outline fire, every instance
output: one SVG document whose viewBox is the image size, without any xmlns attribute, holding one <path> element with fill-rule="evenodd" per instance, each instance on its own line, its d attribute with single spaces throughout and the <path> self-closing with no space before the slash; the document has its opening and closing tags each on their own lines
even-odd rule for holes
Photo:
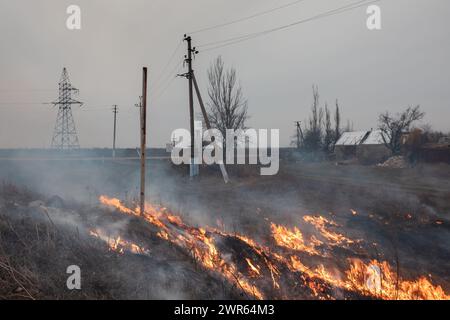
<svg viewBox="0 0 450 320">
<path fill-rule="evenodd" d="M 339 226 L 335 223 L 321 216 L 304 216 L 303 218 L 305 222 L 312 224 L 321 234 L 325 238 L 330 241 L 332 245 L 338 245 L 344 243 L 351 244 L 355 242 L 341 234 L 332 231 L 327 228 L 327 226 L 332 226 L 336 227 Z"/>
<path fill-rule="evenodd" d="M 98 229 L 94 231 L 92 230 L 89 232 L 91 236 L 98 238 L 107 243 L 110 249 L 111 250 L 123 254 L 127 251 L 136 254 L 140 254 L 145 255 L 149 254 L 149 250 L 146 249 L 132 242 L 123 239 L 119 236 L 115 238 L 110 237 L 105 235 L 101 230 Z"/>
<path fill-rule="evenodd" d="M 346 289 L 359 292 L 365 295 L 381 299 L 396 300 L 449 300 L 450 296 L 445 293 L 441 286 L 435 286 L 427 279 L 423 276 L 416 280 L 411 281 L 398 278 L 387 261 L 380 262 L 373 260 L 368 263 L 365 263 L 358 259 L 351 261 L 350 267 L 345 273 L 345 277 L 341 279 L 333 275 L 322 265 L 318 265 L 315 269 L 306 267 L 296 256 L 291 256 L 291 270 L 301 272 L 307 275 L 311 278 L 319 279 L 339 288 Z"/>
<path fill-rule="evenodd" d="M 159 208 L 146 203 L 145 207 L 145 211 L 143 215 L 139 215 L 139 209 L 133 210 L 127 208 L 117 199 L 112 199 L 102 195 L 99 199 L 102 204 L 115 208 L 119 211 L 128 215 L 139 216 L 160 229 L 157 236 L 182 248 L 189 252 L 196 261 L 200 262 L 203 267 L 214 272 L 218 272 L 229 281 L 237 286 L 249 295 L 257 299 L 263 299 L 264 297 L 260 290 L 250 283 L 237 269 L 234 263 L 226 261 L 222 258 L 220 253 L 215 244 L 213 236 L 204 229 L 187 226 L 180 217 L 166 213 L 166 208 Z"/>
<path fill-rule="evenodd" d="M 426 277 L 422 276 L 415 280 L 406 280 L 399 278 L 387 261 L 380 262 L 373 260 L 367 264 L 359 260 L 353 260 L 349 270 L 345 271 L 348 279 L 346 286 L 376 297 L 382 299 L 411 300 L 449 300 L 450 296 L 445 293 L 441 286 L 434 286 Z"/>
<path fill-rule="evenodd" d="M 302 232 L 296 227 L 292 229 L 272 223 L 271 222 L 271 227 L 272 235 L 274 239 L 278 246 L 284 247 L 290 249 L 301 251 L 305 252 L 311 255 L 317 255 L 320 253 L 316 249 L 317 242 L 311 242 L 308 246 L 304 241 Z"/>
<path fill-rule="evenodd" d="M 103 204 L 107 206 L 113 207 L 120 211 L 121 212 L 133 215 L 138 215 L 136 212 L 128 208 L 123 205 L 122 204 L 119 199 L 113 198 L 109 198 L 105 196 L 101 195 L 103 196 L 100 196 L 99 201 Z"/>
<path fill-rule="evenodd" d="M 260 300 L 265 298 L 258 284 L 268 280 L 277 291 L 282 285 L 290 285 L 280 281 L 288 272 L 290 276 L 298 277 L 311 291 L 313 295 L 319 299 L 333 299 L 332 293 L 335 289 L 358 293 L 358 295 L 380 299 L 450 299 L 441 286 L 436 286 L 428 279 L 422 276 L 415 280 L 408 280 L 399 278 L 387 261 L 380 262 L 376 260 L 365 262 L 359 259 L 344 260 L 340 265 L 344 270 L 330 269 L 328 263 L 316 263 L 311 266 L 300 260 L 299 253 L 305 253 L 320 259 L 330 259 L 330 256 L 320 255 L 318 248 L 325 243 L 313 235 L 306 242 L 300 229 L 296 227 L 292 228 L 270 223 L 270 231 L 277 247 L 273 248 L 268 245 L 263 245 L 244 235 L 227 233 L 210 227 L 198 228 L 187 225 L 180 217 L 169 213 L 166 208 L 161 208 L 146 204 L 144 215 L 139 215 L 139 209 L 133 210 L 126 207 L 119 200 L 101 196 L 100 202 L 127 215 L 140 217 L 158 228 L 157 236 L 185 250 L 205 269 L 218 274 L 250 296 Z M 240 264 L 221 253 L 216 244 L 216 237 L 233 238 L 247 245 L 258 256 L 258 260 L 242 257 L 248 268 L 245 272 L 239 270 Z M 331 246 L 346 246 L 357 242 L 329 229 L 339 227 L 335 222 L 320 216 L 304 216 L 303 221 L 312 225 L 327 242 Z M 97 230 L 90 233 L 107 242 L 111 250 L 122 253 L 126 251 L 148 255 L 149 251 L 120 237 L 113 239 L 106 237 Z M 270 278 L 263 276 L 270 273 Z"/>
<path fill-rule="evenodd" d="M 253 274 L 256 276 L 260 276 L 261 274 L 259 267 L 254 265 L 252 262 L 249 258 L 245 258 L 246 261 L 249 266 L 252 273 Z"/>
</svg>

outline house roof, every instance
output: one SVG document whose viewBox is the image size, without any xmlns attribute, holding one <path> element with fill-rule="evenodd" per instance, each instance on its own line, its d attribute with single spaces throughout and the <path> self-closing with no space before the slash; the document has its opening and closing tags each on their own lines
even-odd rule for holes
<svg viewBox="0 0 450 320">
<path fill-rule="evenodd" d="M 374 131 L 370 131 L 368 136 L 367 137 L 361 144 L 368 145 L 377 145 L 384 144 L 384 142 L 381 130 L 372 130 Z"/>
<path fill-rule="evenodd" d="M 338 146 L 344 146 L 365 145 L 380 145 L 385 143 L 383 139 L 381 130 L 373 130 L 371 131 L 363 131 L 347 132 L 343 133 L 335 145 Z"/>
<path fill-rule="evenodd" d="M 335 145 L 338 146 L 340 145 L 343 146 L 359 145 L 364 139 L 368 133 L 368 131 L 358 131 L 356 132 L 344 132 L 338 140 Z"/>
</svg>

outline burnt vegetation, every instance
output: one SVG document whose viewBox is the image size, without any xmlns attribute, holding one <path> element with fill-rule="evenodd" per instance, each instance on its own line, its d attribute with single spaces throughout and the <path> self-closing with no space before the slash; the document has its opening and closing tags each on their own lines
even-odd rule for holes
<svg viewBox="0 0 450 320">
<path fill-rule="evenodd" d="M 410 169 L 404 176 L 384 168 L 374 169 L 378 173 L 370 173 L 366 168 L 338 168 L 312 164 L 299 171 L 293 163 L 283 166 L 278 176 L 255 178 L 255 173 L 248 172 L 240 178 L 236 176 L 232 186 L 221 183 L 216 171 L 205 172 L 195 185 L 185 178 L 183 172 L 152 179 L 160 182 L 157 191 L 151 195 L 153 205 L 147 208 L 148 215 L 140 218 L 136 213 L 134 200 L 94 196 L 92 203 L 88 204 L 69 198 L 38 194 L 5 182 L 0 192 L 0 297 L 10 299 L 149 299 L 181 298 L 188 299 L 412 299 L 443 298 L 450 288 L 446 271 L 441 268 L 448 259 L 448 221 L 442 213 L 448 212 L 448 185 L 433 191 L 442 179 L 433 168 L 424 167 L 422 173 L 434 178 L 417 187 L 408 183 L 405 178 L 416 174 Z M 82 271 L 82 290 L 67 290 L 66 267 L 78 264 Z M 376 278 L 372 289 L 365 288 L 370 268 L 380 268 L 383 286 L 378 293 Z M 163 172 L 170 169 L 161 164 L 152 166 L 150 172 Z M 118 172 L 107 177 L 110 183 L 127 174 Z M 383 185 L 388 178 L 390 186 Z"/>
</svg>

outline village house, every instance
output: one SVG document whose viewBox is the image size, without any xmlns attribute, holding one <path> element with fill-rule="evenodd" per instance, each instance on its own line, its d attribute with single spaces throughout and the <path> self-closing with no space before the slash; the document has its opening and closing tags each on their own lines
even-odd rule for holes
<svg viewBox="0 0 450 320">
<path fill-rule="evenodd" d="M 383 139 L 381 130 L 372 130 L 370 131 L 363 131 L 347 132 L 343 133 L 335 145 L 336 161 L 356 160 L 365 164 L 372 164 L 382 162 L 391 156 L 391 152 L 385 145 Z"/>
</svg>

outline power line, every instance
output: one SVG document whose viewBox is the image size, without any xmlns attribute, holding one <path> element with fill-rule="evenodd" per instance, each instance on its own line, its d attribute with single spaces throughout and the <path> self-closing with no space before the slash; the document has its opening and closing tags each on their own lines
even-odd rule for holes
<svg viewBox="0 0 450 320">
<path fill-rule="evenodd" d="M 289 24 L 269 29 L 262 31 L 251 33 L 222 40 L 208 43 L 197 46 L 200 47 L 204 47 L 216 45 L 229 43 L 231 44 L 240 42 L 273 32 L 291 27 L 300 24 L 311 21 L 330 16 L 348 11 L 367 5 L 367 4 L 382 1 L 380 0 L 360 0 L 355 2 L 318 14 L 312 17 L 299 20 Z"/>
<path fill-rule="evenodd" d="M 150 85 L 150 87 L 155 86 L 162 77 L 163 77 L 164 73 L 170 65 L 173 60 L 181 46 L 182 42 L 183 41 L 180 41 L 174 50 L 165 66 L 164 67 L 158 75 L 152 82 Z"/>
<path fill-rule="evenodd" d="M 382 0 L 361 0 L 340 7 L 335 9 L 324 12 L 316 15 L 312 17 L 296 21 L 292 23 L 269 29 L 240 36 L 230 38 L 223 40 L 206 43 L 197 47 L 210 47 L 202 50 L 203 51 L 208 51 L 243 42 L 248 40 L 274 32 L 289 28 L 297 25 L 327 17 L 339 14 L 356 9 L 357 8 L 381 1 Z"/>
<path fill-rule="evenodd" d="M 8 105 L 6 106 L 11 105 L 42 105 L 42 102 L 0 102 L 0 105 Z"/>
<path fill-rule="evenodd" d="M 177 76 L 177 74 L 175 74 L 175 76 L 170 78 L 169 82 L 166 85 L 162 90 L 160 90 L 153 100 L 153 102 L 154 102 L 158 101 L 160 97 L 162 97 L 167 90 L 176 78 Z M 177 68 L 178 72 L 180 70 L 179 66 L 180 68 L 181 63 L 177 65 L 178 69 Z"/>
<path fill-rule="evenodd" d="M 248 16 L 238 19 L 225 23 L 215 25 L 190 32 L 187 34 L 194 34 L 219 28 L 238 23 L 252 19 L 261 16 L 266 15 L 273 12 L 289 7 L 305 1 L 306 0 L 297 0 L 277 7 Z"/>
<path fill-rule="evenodd" d="M 6 92 L 9 93 L 17 93 L 34 92 L 50 92 L 50 91 L 54 92 L 56 90 L 54 89 L 36 89 L 20 90 L 21 89 L 17 90 L 0 89 L 0 93 Z"/>
<path fill-rule="evenodd" d="M 169 72 L 165 74 L 157 84 L 150 87 L 150 90 L 154 92 L 161 88 L 174 73 L 178 70 L 179 66 L 183 63 L 183 59 L 182 59 L 178 61 Z"/>
<path fill-rule="evenodd" d="M 177 63 L 171 71 L 167 74 L 168 76 L 161 82 L 161 86 L 156 87 L 158 88 L 153 88 L 153 92 L 157 92 L 153 96 L 153 102 L 155 102 L 159 97 L 163 95 L 170 85 L 174 80 L 176 78 L 177 72 L 180 68 L 181 64 L 183 63 L 184 59 L 182 59 Z M 161 90 L 156 90 L 156 89 L 160 89 Z"/>
</svg>

